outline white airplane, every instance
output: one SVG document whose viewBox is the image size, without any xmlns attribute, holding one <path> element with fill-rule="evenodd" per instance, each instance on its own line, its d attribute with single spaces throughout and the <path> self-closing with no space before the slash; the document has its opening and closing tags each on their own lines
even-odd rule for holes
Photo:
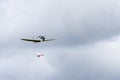
<svg viewBox="0 0 120 80">
<path fill-rule="evenodd" d="M 40 54 L 39 52 L 35 52 L 37 53 L 37 57 L 41 58 L 42 60 L 45 54 Z"/>
</svg>

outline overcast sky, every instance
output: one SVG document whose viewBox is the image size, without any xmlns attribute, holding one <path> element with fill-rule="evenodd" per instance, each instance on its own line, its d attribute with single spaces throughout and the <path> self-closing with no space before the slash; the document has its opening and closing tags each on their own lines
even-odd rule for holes
<svg viewBox="0 0 120 80">
<path fill-rule="evenodd" d="M 0 80 L 120 80 L 120 40 L 120 0 L 0 0 L 0 58 Z M 58 39 L 50 42 L 36 44 L 28 42 L 21 41 L 20 38 L 31 38 L 34 36 L 38 36 L 42 35 L 49 39 L 51 38 Z M 36 57 L 36 51 L 37 51 L 45 55 L 44 59 L 40 59 Z"/>
</svg>

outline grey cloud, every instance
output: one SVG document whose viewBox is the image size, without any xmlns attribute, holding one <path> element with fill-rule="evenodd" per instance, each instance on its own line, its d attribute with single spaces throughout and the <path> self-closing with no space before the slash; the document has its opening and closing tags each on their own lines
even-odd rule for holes
<svg viewBox="0 0 120 80">
<path fill-rule="evenodd" d="M 18 0 L 14 1 L 10 0 L 1 2 L 0 9 L 1 13 L 0 14 L 0 23 L 1 28 L 0 33 L 0 65 L 1 63 L 0 72 L 0 80 L 14 80 L 18 79 L 23 80 L 29 79 L 30 80 L 40 80 L 38 79 L 47 80 L 55 80 L 53 79 L 62 80 L 81 80 L 79 79 L 86 80 L 115 80 L 120 79 L 119 74 L 120 74 L 119 63 L 119 41 L 115 41 L 111 42 L 107 41 L 108 37 L 109 38 L 113 39 L 113 37 L 119 35 L 119 12 L 120 14 L 119 7 L 119 0 L 105 0 L 97 1 L 93 0 L 87 1 L 89 0 L 80 1 L 76 0 L 72 1 L 66 0 L 62 1 L 56 0 L 57 1 L 51 0 L 38 0 L 34 1 L 30 0 L 31 1 Z M 32 36 L 37 36 L 42 34 L 48 38 L 54 38 L 59 39 L 53 42 L 43 43 L 39 44 L 35 44 L 27 42 L 22 42 L 19 38 L 32 38 Z M 45 60 L 39 60 L 36 56 L 36 51 L 42 52 L 46 54 Z M 97 42 L 95 44 L 87 44 L 92 42 Z M 106 38 L 106 42 L 103 42 Z M 82 44 L 86 44 L 88 45 L 80 45 Z"/>
<path fill-rule="evenodd" d="M 18 36 L 18 38 L 21 37 L 26 37 L 36 35 L 34 36 L 41 34 L 50 37 L 55 37 L 59 40 L 58 43 L 59 45 L 59 43 L 62 45 L 70 45 L 83 44 L 91 42 L 93 42 L 111 37 L 117 35 L 119 35 L 119 10 L 119 5 L 116 3 L 118 2 L 117 0 L 113 2 L 112 0 L 110 1 L 103 1 L 105 0 L 97 1 L 97 2 L 93 0 L 91 1 L 68 1 L 57 1 L 53 2 L 46 0 L 48 1 L 34 1 L 36 2 L 28 1 L 10 1 L 6 4 L 8 4 L 8 6 L 6 10 L 6 15 L 4 18 L 4 22 L 7 21 L 7 22 L 0 26 L 4 26 L 1 36 L 5 36 L 4 35 L 11 37 Z"/>
<path fill-rule="evenodd" d="M 118 80 L 120 79 L 119 74 L 120 74 L 119 63 L 119 57 L 117 57 L 119 54 L 118 46 L 119 44 L 115 42 L 116 43 L 112 42 L 104 42 L 94 45 L 92 45 L 76 49 L 72 48 L 73 49 L 64 49 L 64 51 L 59 53 L 59 55 L 58 55 L 60 60 L 56 63 L 62 62 L 60 63 L 63 63 L 56 66 L 59 67 L 59 71 L 60 71 L 58 75 L 57 73 L 57 76 L 52 79 L 64 80 L 68 79 L 71 80 L 75 80 L 73 79 L 78 80 L 78 79 L 87 80 L 97 80 L 95 79 L 100 80 Z M 114 50 L 113 48 L 114 45 Z M 62 55 L 64 56 L 61 56 Z M 116 66 L 117 65 L 119 66 Z"/>
<path fill-rule="evenodd" d="M 0 71 L 2 79 L 6 78 L 10 80 L 11 79 L 20 79 L 24 80 L 26 79 L 35 80 L 33 79 L 40 80 L 38 79 L 49 80 L 57 79 L 60 80 L 65 80 L 67 79 L 72 80 L 76 79 L 77 80 L 81 79 L 86 80 L 109 80 L 119 80 L 120 78 L 119 76 L 120 72 L 119 66 L 120 68 L 119 59 L 120 61 L 119 54 L 120 50 L 119 49 L 119 41 L 113 40 L 115 41 L 103 41 L 96 44 L 89 45 L 85 46 L 73 47 L 66 48 L 62 47 L 50 48 L 46 50 L 44 49 L 39 49 L 39 51 L 45 53 L 46 55 L 44 59 L 42 60 L 41 60 L 38 58 L 36 58 L 35 50 L 33 49 L 19 49 L 10 51 L 10 50 L 5 51 L 4 53 L 6 53 L 7 55 L 4 54 L 4 56 L 0 58 L 0 65 L 1 63 Z"/>
</svg>

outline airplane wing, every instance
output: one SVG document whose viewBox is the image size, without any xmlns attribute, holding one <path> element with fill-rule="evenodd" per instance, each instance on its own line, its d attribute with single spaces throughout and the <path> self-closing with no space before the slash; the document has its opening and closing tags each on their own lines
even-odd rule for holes
<svg viewBox="0 0 120 80">
<path fill-rule="evenodd" d="M 26 41 L 37 42 L 42 42 L 40 40 L 36 40 L 30 39 L 20 39 Z"/>
<path fill-rule="evenodd" d="M 48 40 L 44 40 L 47 41 L 52 41 L 57 39 L 46 39 Z"/>
</svg>

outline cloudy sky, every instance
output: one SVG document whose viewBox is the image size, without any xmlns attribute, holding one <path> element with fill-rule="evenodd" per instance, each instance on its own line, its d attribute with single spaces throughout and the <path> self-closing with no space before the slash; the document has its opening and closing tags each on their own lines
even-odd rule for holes
<svg viewBox="0 0 120 80">
<path fill-rule="evenodd" d="M 0 80 L 120 80 L 120 41 L 120 0 L 0 0 Z M 58 39 L 52 42 L 40 43 L 36 44 L 28 42 L 21 41 L 20 38 L 31 38 L 39 35 L 43 35 L 47 38 L 53 38 Z M 36 51 L 45 54 L 44 59 L 40 59 L 36 57 Z"/>
</svg>

